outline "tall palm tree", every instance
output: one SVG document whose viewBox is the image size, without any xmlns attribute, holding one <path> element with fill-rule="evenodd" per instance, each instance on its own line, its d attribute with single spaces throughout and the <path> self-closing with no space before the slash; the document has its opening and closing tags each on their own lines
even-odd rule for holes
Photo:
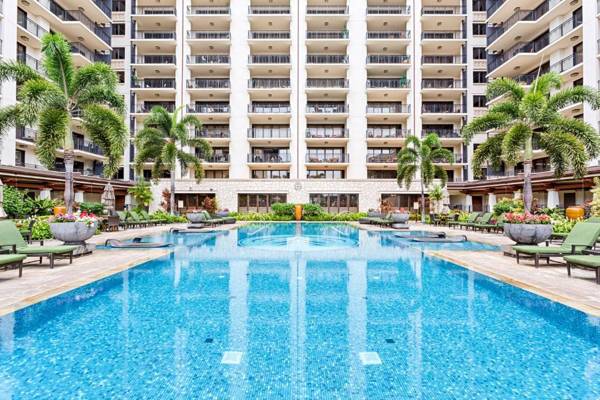
<svg viewBox="0 0 600 400">
<path fill-rule="evenodd" d="M 409 188 L 413 180 L 417 177 L 420 179 L 421 197 L 421 222 L 425 223 L 425 188 L 431 185 L 436 177 L 442 181 L 442 186 L 445 186 L 448 178 L 447 173 L 442 167 L 435 163 L 442 161 L 450 163 L 454 163 L 454 157 L 452 152 L 442 147 L 439 137 L 434 133 L 430 133 L 421 140 L 415 136 L 407 136 L 405 147 L 399 151 L 397 165 L 397 181 L 400 186 L 404 183 L 405 187 Z"/>
<path fill-rule="evenodd" d="M 524 167 L 524 176 L 523 197 L 526 211 L 531 210 L 532 200 L 531 174 L 533 158 L 533 141 L 537 141 L 541 149 L 548 155 L 556 177 L 562 176 L 567 169 L 572 168 L 576 178 L 581 178 L 586 172 L 588 160 L 600 156 L 600 139 L 596 130 L 582 120 L 564 117 L 559 111 L 565 107 L 582 102 L 590 104 L 594 109 L 600 108 L 600 96 L 597 90 L 583 86 L 575 86 L 561 90 L 561 79 L 559 74 L 551 72 L 542 75 L 533 81 L 529 89 L 524 88 L 521 84 L 509 78 L 499 78 L 489 83 L 487 89 L 488 99 L 504 96 L 502 101 L 490 107 L 486 114 L 474 119 L 463 127 L 462 136 L 468 144 L 475 134 L 492 130 L 497 132 L 476 148 L 471 165 L 476 176 L 481 176 L 483 166 L 487 161 L 495 168 L 499 168 L 504 161 L 509 167 L 522 160 Z"/>
<path fill-rule="evenodd" d="M 200 181 L 203 177 L 203 168 L 201 159 L 185 151 L 185 147 L 194 147 L 200 150 L 202 158 L 208 157 L 213 153 L 210 144 L 205 140 L 201 138 L 190 137 L 188 129 L 192 128 L 201 129 L 202 123 L 198 118 L 191 115 L 186 115 L 180 118 L 182 107 L 177 108 L 171 115 L 163 106 L 156 106 L 151 109 L 149 117 L 145 120 L 143 128 L 136 135 L 135 143 L 137 150 L 135 161 L 135 168 L 138 175 L 142 171 L 144 162 L 153 161 L 152 178 L 157 181 L 163 171 L 170 171 L 170 213 L 175 214 L 175 175 L 177 162 L 179 162 L 184 170 L 191 166 L 194 170 L 196 180 Z"/>
<path fill-rule="evenodd" d="M 37 126 L 36 147 L 36 155 L 42 165 L 49 169 L 55 169 L 56 152 L 62 147 L 65 167 L 65 182 L 64 199 L 68 214 L 72 213 L 74 200 L 73 185 L 74 144 L 70 126 L 73 113 L 78 113 L 83 122 L 83 129 L 95 144 L 99 146 L 106 157 L 103 175 L 109 179 L 117 172 L 121 162 L 127 138 L 127 131 L 124 121 L 124 104 L 122 96 L 117 93 L 118 78 L 109 65 L 100 62 L 87 65 L 78 69 L 74 67 L 70 45 L 60 33 L 47 33 L 42 38 L 42 58 L 43 74 L 22 63 L 13 61 L 0 61 L 0 82 L 15 80 L 17 84 L 17 103 L 0 109 L 0 135 L 6 132 L 8 128 L 18 126 Z"/>
</svg>

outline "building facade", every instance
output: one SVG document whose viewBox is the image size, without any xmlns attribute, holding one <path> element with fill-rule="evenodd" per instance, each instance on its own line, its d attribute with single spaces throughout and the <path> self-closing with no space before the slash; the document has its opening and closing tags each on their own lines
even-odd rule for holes
<svg viewBox="0 0 600 400">
<path fill-rule="evenodd" d="M 155 104 L 202 119 L 203 128 L 189 134 L 209 140 L 214 155 L 205 158 L 205 179 L 198 184 L 192 171 L 176 171 L 176 204 L 182 211 L 197 208 L 205 197 L 216 197 L 220 207 L 240 211 L 266 211 L 273 202 L 316 202 L 333 212 L 375 209 L 384 199 L 399 207 L 412 208 L 421 188 L 418 180 L 408 189 L 396 183 L 396 156 L 408 136 L 436 132 L 455 157 L 454 164 L 441 164 L 449 174 L 449 205 L 467 209 L 488 209 L 498 196 L 511 195 L 518 189 L 518 169 L 487 171 L 484 180 L 475 181 L 469 163 L 474 148 L 486 135 L 477 136 L 474 144 L 464 145 L 459 130 L 469 120 L 486 110 L 486 80 L 501 76 L 525 76 L 539 67 L 561 71 L 567 85 L 583 83 L 596 87 L 598 78 L 596 2 L 569 1 L 473 0 L 195 0 L 184 2 L 173 0 L 86 0 L 76 6 L 67 0 L 19 0 L 16 7 L 5 2 L 2 22 L 3 56 L 36 65 L 39 54 L 39 37 L 47 30 L 62 31 L 72 43 L 78 62 L 109 61 L 121 80 L 132 141 L 119 178 L 133 181 L 134 138 Z M 33 150 L 35 129 L 20 126 L 3 140 L 1 164 L 38 168 Z M 102 157 L 82 135 L 77 167 L 83 175 L 101 172 Z M 564 111 L 598 125 L 596 111 L 574 107 Z M 163 178 L 155 188 L 153 208 L 158 207 L 170 182 Z M 14 83 L 3 86 L 2 104 L 14 103 Z M 540 153 L 535 172 L 547 173 Z M 561 204 L 572 200 L 569 194 L 558 199 Z M 548 187 L 544 193 L 543 205 L 548 203 Z M 142 175 L 150 177 L 150 162 Z M 539 41 L 526 41 L 541 34 Z M 78 134 L 74 117 L 74 134 Z"/>
</svg>

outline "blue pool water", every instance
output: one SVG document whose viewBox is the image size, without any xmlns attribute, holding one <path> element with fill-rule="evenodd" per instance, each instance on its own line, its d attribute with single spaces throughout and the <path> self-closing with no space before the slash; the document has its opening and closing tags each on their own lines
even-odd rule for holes
<svg viewBox="0 0 600 400">
<path fill-rule="evenodd" d="M 0 399 L 472 399 L 596 399 L 600 397 L 600 320 L 426 255 L 419 246 L 390 234 L 360 231 L 343 224 L 258 224 L 223 233 L 167 235 L 155 238 L 175 243 L 172 254 L 0 318 Z"/>
</svg>

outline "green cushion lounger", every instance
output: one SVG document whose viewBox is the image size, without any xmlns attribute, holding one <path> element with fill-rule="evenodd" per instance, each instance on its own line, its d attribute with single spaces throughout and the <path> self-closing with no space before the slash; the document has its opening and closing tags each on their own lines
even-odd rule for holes
<svg viewBox="0 0 600 400">
<path fill-rule="evenodd" d="M 390 212 L 386 214 L 387 215 L 383 218 L 373 218 L 372 220 L 372 224 L 383 226 L 391 225 L 393 222 L 392 218 L 391 217 L 392 213 Z"/>
<path fill-rule="evenodd" d="M 223 222 L 225 221 L 221 218 L 212 217 L 208 212 L 208 211 L 205 210 L 201 212 L 206 216 L 206 220 L 204 222 L 210 225 L 217 225 L 225 223 Z"/>
<path fill-rule="evenodd" d="M 117 214 L 119 218 L 119 225 L 126 229 L 131 226 L 134 226 L 128 220 L 126 211 L 116 211 L 116 215 Z"/>
<path fill-rule="evenodd" d="M 43 256 L 49 258 L 50 262 L 50 267 L 53 268 L 55 259 L 62 258 L 68 258 L 72 264 L 73 252 L 78 246 L 63 245 L 55 246 L 32 246 L 27 244 L 12 221 L 0 221 L 0 248 L 5 249 L 12 249 L 12 252 L 30 257 L 39 257 L 41 264 Z"/>
<path fill-rule="evenodd" d="M 595 270 L 595 275 L 596 283 L 600 285 L 600 255 L 597 253 L 593 253 L 597 255 L 590 255 L 586 254 L 582 255 L 568 255 L 563 257 L 566 263 L 568 276 L 571 276 L 571 271 L 573 268 L 577 268 L 589 270 Z"/>
<path fill-rule="evenodd" d="M 5 268 L 7 269 L 13 266 L 19 268 L 19 277 L 22 277 L 23 260 L 27 257 L 21 254 L 0 254 L 0 268 Z"/>
<path fill-rule="evenodd" d="M 153 221 L 148 219 L 145 219 L 139 214 L 135 211 L 130 211 L 129 213 L 133 220 L 140 224 L 140 225 L 147 226 L 152 225 L 156 225 L 156 222 Z"/>
<path fill-rule="evenodd" d="M 469 214 L 467 221 L 463 222 L 458 222 L 454 224 L 450 225 L 454 227 L 456 227 L 457 226 L 462 227 L 466 225 L 474 223 L 476 221 L 480 214 L 479 212 L 473 212 Z"/>
<path fill-rule="evenodd" d="M 488 225 L 493 217 L 493 213 L 484 213 L 476 222 L 470 223 L 465 224 L 464 226 L 466 229 L 470 228 L 474 230 L 479 227 L 483 225 Z"/>
<path fill-rule="evenodd" d="M 501 214 L 495 221 L 495 223 L 480 224 L 476 224 L 475 229 L 480 230 L 494 231 L 494 230 L 498 231 L 503 229 L 504 218 L 504 214 Z"/>
<path fill-rule="evenodd" d="M 138 212 L 141 217 L 146 220 L 151 221 L 152 221 L 157 224 L 163 224 L 168 222 L 169 221 L 165 219 L 153 218 L 149 215 L 147 211 L 143 210 L 142 210 Z"/>
<path fill-rule="evenodd" d="M 524 254 L 535 257 L 535 268 L 539 267 L 539 262 L 540 258 L 546 258 L 547 262 L 550 263 L 550 257 L 562 257 L 566 255 L 576 255 L 581 254 L 583 250 L 592 248 L 600 235 L 600 223 L 577 223 L 560 246 L 548 246 L 549 242 L 546 242 L 547 246 L 525 245 L 516 245 L 512 247 L 516 254 L 517 262 L 519 263 L 520 254 Z"/>
</svg>

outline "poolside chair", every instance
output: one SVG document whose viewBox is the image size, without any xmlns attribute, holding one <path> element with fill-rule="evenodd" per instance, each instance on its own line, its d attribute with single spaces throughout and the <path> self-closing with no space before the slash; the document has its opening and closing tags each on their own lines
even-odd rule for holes
<svg viewBox="0 0 600 400">
<path fill-rule="evenodd" d="M 385 217 L 381 218 L 373 218 L 372 220 L 372 224 L 378 225 L 381 226 L 388 226 L 392 224 L 393 222 L 392 217 L 391 219 L 392 213 L 393 212 L 388 212 Z"/>
<path fill-rule="evenodd" d="M 475 223 L 480 214 L 479 212 L 473 212 L 469 214 L 467 221 L 462 222 L 458 222 L 455 224 L 450 225 L 450 226 L 455 227 L 457 226 L 462 228 L 463 227 L 469 224 Z"/>
<path fill-rule="evenodd" d="M 135 211 L 130 211 L 129 214 L 133 220 L 141 225 L 146 226 L 156 225 L 156 222 L 152 221 L 153 220 L 143 218 L 142 216 Z"/>
<path fill-rule="evenodd" d="M 519 263 L 521 254 L 525 254 L 534 257 L 535 263 L 535 268 L 539 267 L 539 262 L 540 258 L 545 258 L 549 264 L 551 257 L 561 257 L 567 255 L 579 255 L 584 250 L 592 248 L 600 235 L 600 223 L 577 223 L 560 246 L 549 246 L 549 241 L 546 242 L 546 246 L 528 245 L 516 245 L 511 248 L 516 252 L 517 263 Z"/>
<path fill-rule="evenodd" d="M 161 224 L 168 223 L 168 219 L 164 218 L 152 218 L 148 213 L 146 210 L 142 210 L 138 212 L 143 219 L 147 220 L 152 221 L 157 224 Z"/>
<path fill-rule="evenodd" d="M 491 220 L 492 216 L 493 218 L 493 213 L 489 212 L 485 213 L 473 223 L 465 223 L 465 224 L 461 226 L 467 229 L 471 228 L 472 229 L 474 230 L 479 227 L 484 225 L 488 225 Z"/>
<path fill-rule="evenodd" d="M 21 254 L 0 254 L 0 268 L 4 268 L 7 269 L 11 267 L 17 267 L 19 270 L 19 277 L 22 277 L 23 260 L 27 257 Z"/>
<path fill-rule="evenodd" d="M 474 230 L 487 230 L 488 232 L 493 231 L 498 231 L 503 230 L 503 227 L 505 215 L 501 213 L 501 215 L 497 217 L 493 224 L 491 219 L 488 223 L 478 223 L 473 226 Z"/>
<path fill-rule="evenodd" d="M 46 257 L 50 260 L 50 267 L 53 268 L 55 260 L 61 258 L 69 258 L 71 264 L 74 250 L 79 246 L 64 245 L 56 246 L 36 246 L 28 245 L 22 237 L 15 225 L 12 221 L 0 221 L 0 249 L 29 257 L 39 257 L 41 263 L 43 258 Z"/>
<path fill-rule="evenodd" d="M 588 270 L 595 270 L 595 275 L 596 283 L 600 285 L 600 252 L 589 250 L 583 250 L 581 255 L 569 255 L 563 256 L 566 264 L 568 276 L 571 276 L 571 270 L 574 268 L 578 268 Z"/>
</svg>

